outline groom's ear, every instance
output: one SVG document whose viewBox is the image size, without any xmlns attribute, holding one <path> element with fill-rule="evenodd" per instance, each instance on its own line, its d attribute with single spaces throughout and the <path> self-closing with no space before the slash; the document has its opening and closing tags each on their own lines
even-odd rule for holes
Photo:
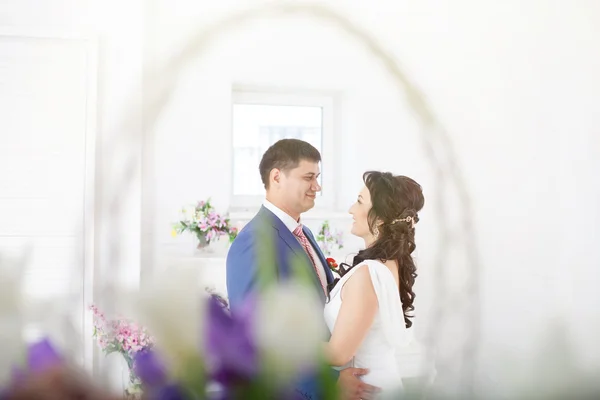
<svg viewBox="0 0 600 400">
<path fill-rule="evenodd" d="M 277 183 L 280 183 L 281 177 L 281 172 L 279 169 L 275 168 L 273 168 L 270 173 L 270 180 L 271 180 Z"/>
</svg>

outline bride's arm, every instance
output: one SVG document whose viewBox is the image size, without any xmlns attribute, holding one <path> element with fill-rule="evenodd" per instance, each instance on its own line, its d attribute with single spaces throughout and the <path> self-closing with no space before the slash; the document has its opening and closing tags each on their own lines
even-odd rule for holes
<svg viewBox="0 0 600 400">
<path fill-rule="evenodd" d="M 351 360 L 370 329 L 377 311 L 378 303 L 376 295 L 370 276 L 369 269 L 365 266 L 356 271 L 347 281 L 342 289 L 342 304 L 329 342 L 325 342 L 325 354 L 329 363 L 334 366 L 342 366 Z"/>
</svg>

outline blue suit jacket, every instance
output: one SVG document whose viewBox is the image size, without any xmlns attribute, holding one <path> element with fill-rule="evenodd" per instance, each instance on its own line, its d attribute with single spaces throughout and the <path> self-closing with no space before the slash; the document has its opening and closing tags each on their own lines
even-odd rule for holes
<svg viewBox="0 0 600 400">
<path fill-rule="evenodd" d="M 240 307 L 248 295 L 261 290 L 261 282 L 259 278 L 259 257 L 257 249 L 263 241 L 272 240 L 274 253 L 272 257 L 265 259 L 276 264 L 274 265 L 261 265 L 261 268 L 271 268 L 276 272 L 278 281 L 287 280 L 292 274 L 292 260 L 296 258 L 305 261 L 301 267 L 310 269 L 310 275 L 313 279 L 314 286 L 324 305 L 326 299 L 318 277 L 307 254 L 294 235 L 278 217 L 265 207 L 261 207 L 257 214 L 240 232 L 232 244 L 227 255 L 226 274 L 227 293 L 232 313 Z M 297 392 L 307 399 L 319 399 L 317 377 L 311 376 L 302 379 L 297 388 Z M 303 227 L 303 231 L 313 247 L 325 269 L 328 284 L 334 281 L 333 275 L 327 265 L 326 259 L 316 242 L 312 233 L 307 227 Z M 315 316 L 325 324 L 323 314 Z M 332 368 L 332 375 L 336 373 Z"/>
</svg>

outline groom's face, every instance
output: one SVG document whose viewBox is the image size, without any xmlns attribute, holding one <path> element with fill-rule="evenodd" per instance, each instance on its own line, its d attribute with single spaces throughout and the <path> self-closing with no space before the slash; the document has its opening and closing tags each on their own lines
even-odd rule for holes
<svg viewBox="0 0 600 400">
<path fill-rule="evenodd" d="M 301 160 L 296 168 L 287 171 L 281 174 L 279 184 L 280 193 L 283 201 L 288 208 L 299 214 L 307 211 L 314 207 L 317 192 L 321 190 L 318 180 L 320 173 L 319 165 L 315 162 L 306 160 Z"/>
</svg>

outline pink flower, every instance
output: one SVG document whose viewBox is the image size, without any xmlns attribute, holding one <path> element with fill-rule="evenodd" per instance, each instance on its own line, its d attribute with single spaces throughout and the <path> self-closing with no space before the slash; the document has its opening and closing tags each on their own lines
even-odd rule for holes
<svg viewBox="0 0 600 400">
<path fill-rule="evenodd" d="M 203 231 L 207 230 L 209 226 L 209 221 L 205 218 L 207 217 L 201 216 L 197 224 L 198 228 L 202 231 Z"/>
<path fill-rule="evenodd" d="M 101 349 L 105 351 L 110 347 L 116 348 L 119 352 L 124 353 L 132 354 L 153 346 L 153 339 L 148 334 L 145 329 L 134 322 L 122 318 L 106 321 L 104 314 L 100 312 L 98 308 L 94 306 L 90 306 L 90 310 L 94 313 L 94 318 L 95 336 Z"/>
<path fill-rule="evenodd" d="M 101 337 L 98 339 L 98 343 L 102 350 L 104 350 L 108 345 L 108 344 L 105 338 Z"/>
</svg>

